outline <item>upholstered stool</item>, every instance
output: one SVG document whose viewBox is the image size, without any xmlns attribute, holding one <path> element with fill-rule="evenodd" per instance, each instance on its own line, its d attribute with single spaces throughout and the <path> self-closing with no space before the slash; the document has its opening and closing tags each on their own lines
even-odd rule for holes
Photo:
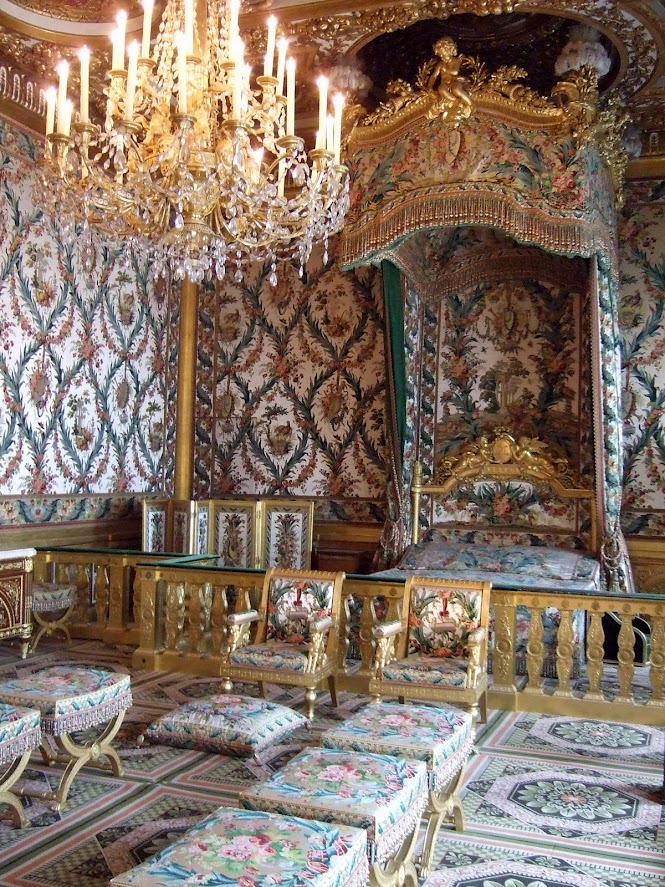
<svg viewBox="0 0 665 887">
<path fill-rule="evenodd" d="M 419 823 L 427 802 L 427 776 L 425 763 L 421 761 L 405 761 L 386 755 L 351 753 L 325 748 L 312 748 L 303 751 L 265 781 L 243 792 L 239 798 L 244 807 L 351 825 L 366 829 L 370 867 L 370 883 L 376 887 L 395 887 L 407 883 L 416 887 L 418 882 L 413 856 L 417 840 Z"/>
<path fill-rule="evenodd" d="M 38 628 L 32 639 L 31 650 L 34 651 L 43 635 L 51 636 L 54 632 L 59 631 L 63 633 L 68 643 L 72 641 L 68 625 L 77 602 L 77 589 L 75 584 L 63 584 L 47 582 L 32 582 L 32 615 Z"/>
<path fill-rule="evenodd" d="M 285 706 L 261 699 L 229 695 L 216 695 L 191 701 L 163 715 L 147 728 L 144 737 L 152 742 L 183 748 L 191 748 L 203 751 L 240 756 L 258 756 L 265 748 L 273 746 L 301 727 L 307 727 L 309 722 L 305 716 Z"/>
<path fill-rule="evenodd" d="M 117 753 L 111 744 L 132 701 L 129 676 L 118 674 L 92 667 L 53 666 L 38 671 L 25 678 L 7 680 L 0 683 L 0 702 L 33 707 L 40 711 L 42 739 L 40 748 L 43 760 L 49 764 L 57 762 L 67 764 L 56 791 L 39 792 L 21 788 L 16 793 L 54 801 L 56 811 L 65 803 L 72 781 L 80 769 L 86 765 L 112 771 L 116 776 L 122 775 L 122 767 Z M 74 731 L 86 730 L 99 725 L 104 725 L 100 735 L 77 743 L 70 734 Z M 109 762 L 99 761 L 105 756 Z"/>
<path fill-rule="evenodd" d="M 40 712 L 36 709 L 22 708 L 0 702 L 0 805 L 8 805 L 15 825 L 23 828 L 27 823 L 21 802 L 10 790 L 12 786 L 20 777 L 29 759 L 32 750 L 39 746 L 41 737 Z"/>
<path fill-rule="evenodd" d="M 439 829 L 444 820 L 451 820 L 460 832 L 464 827 L 463 808 L 458 792 L 462 782 L 467 759 L 473 747 L 475 736 L 472 714 L 451 708 L 420 705 L 402 705 L 394 703 L 375 703 L 367 706 L 337 726 L 322 735 L 323 747 L 359 752 L 371 752 L 424 761 L 427 767 L 429 792 L 428 805 L 425 814 L 427 826 L 422 853 L 417 861 L 422 878 L 428 875 Z"/>
<path fill-rule="evenodd" d="M 112 887 L 174 887 L 187 884 L 251 885 L 255 887 L 294 887 L 301 884 L 310 887 L 364 887 L 368 878 L 368 868 L 365 831 L 344 825 L 330 824 L 264 812 L 222 807 L 192 828 L 172 844 L 142 864 L 111 880 Z"/>
</svg>

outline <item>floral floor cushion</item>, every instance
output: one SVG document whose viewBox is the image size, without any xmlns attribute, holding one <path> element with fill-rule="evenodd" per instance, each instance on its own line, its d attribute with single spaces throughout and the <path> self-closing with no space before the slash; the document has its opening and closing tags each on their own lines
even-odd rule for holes
<svg viewBox="0 0 665 887">
<path fill-rule="evenodd" d="M 183 748 L 190 748 L 208 752 L 245 756 L 257 755 L 266 747 L 275 745 L 296 730 L 309 724 L 307 719 L 301 714 L 285 706 L 259 699 L 230 695 L 215 695 L 194 700 L 162 716 L 148 727 L 144 738 L 156 743 Z"/>
<path fill-rule="evenodd" d="M 91 667 L 62 665 L 49 667 L 35 672 L 28 677 L 4 680 L 0 684 L 0 702 L 37 708 L 41 713 L 41 728 L 43 732 L 56 736 L 90 727 L 104 722 L 131 706 L 132 700 L 129 676 Z"/>
<path fill-rule="evenodd" d="M 357 828 L 258 811 L 221 807 L 217 811 L 189 830 L 178 840 L 144 863 L 111 880 L 112 887 L 173 887 L 187 885 L 261 887 L 365 887 L 369 877 L 365 832 Z"/>
<path fill-rule="evenodd" d="M 268 779 L 242 793 L 240 799 L 245 808 L 297 815 L 364 828 L 367 832 L 368 852 L 371 863 L 385 863 L 399 850 L 420 821 L 427 802 L 427 782 L 426 765 L 423 761 L 401 760 L 388 755 L 356 754 L 326 748 L 305 749 Z"/>
<path fill-rule="evenodd" d="M 386 754 L 401 758 L 421 760 L 426 763 L 429 776 L 430 787 L 435 788 L 457 772 L 470 753 L 475 736 L 472 715 L 466 711 L 422 705 L 402 705 L 394 703 L 382 702 L 368 705 L 337 726 L 325 732 L 322 737 L 322 745 L 328 748 L 345 749 L 350 751 Z"/>
</svg>

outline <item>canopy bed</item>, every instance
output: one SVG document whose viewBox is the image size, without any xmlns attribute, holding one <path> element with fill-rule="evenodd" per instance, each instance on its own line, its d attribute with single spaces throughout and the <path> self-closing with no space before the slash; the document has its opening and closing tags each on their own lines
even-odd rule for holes
<svg viewBox="0 0 665 887">
<path fill-rule="evenodd" d="M 478 557 L 482 544 L 510 546 L 499 558 L 513 563 L 525 545 L 553 548 L 554 556 L 530 556 L 541 565 L 531 573 L 481 577 L 540 589 L 578 581 L 562 567 L 563 549 L 569 545 L 567 568 L 586 570 L 585 586 L 627 592 L 632 590 L 631 572 L 619 522 L 622 469 L 620 398 L 621 385 L 617 313 L 616 207 L 625 161 L 619 143 L 623 123 L 609 106 L 600 111 L 595 83 L 589 71 L 569 72 L 546 98 L 519 84 L 520 70 L 503 69 L 491 74 L 470 59 L 464 60 L 469 77 L 450 72 L 443 91 L 434 73 L 446 61 L 441 56 L 422 66 L 415 88 L 401 82 L 390 84 L 391 99 L 358 122 L 347 138 L 351 172 L 351 207 L 342 242 L 345 267 L 380 263 L 384 273 L 391 462 L 388 481 L 389 516 L 382 538 L 383 566 L 425 573 L 456 563 L 469 577 L 469 557 Z M 424 494 L 443 490 L 446 500 L 442 506 Z"/>
</svg>

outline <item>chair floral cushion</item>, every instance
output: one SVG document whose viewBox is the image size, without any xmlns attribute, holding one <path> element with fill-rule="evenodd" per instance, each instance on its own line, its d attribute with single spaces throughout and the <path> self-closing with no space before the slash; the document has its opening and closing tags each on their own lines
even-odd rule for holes
<svg viewBox="0 0 665 887">
<path fill-rule="evenodd" d="M 409 618 L 409 652 L 445 658 L 450 657 L 461 657 L 468 653 L 468 635 L 478 627 L 482 597 L 480 592 L 441 588 L 421 587 L 413 585 Z"/>
<path fill-rule="evenodd" d="M 73 605 L 77 602 L 77 589 L 75 585 L 71 585 L 51 583 L 44 583 L 34 582 L 32 586 L 32 602 L 31 609 L 35 612 L 51 612 L 66 609 Z"/>
<path fill-rule="evenodd" d="M 303 715 L 285 706 L 259 699 L 229 695 L 216 695 L 191 701 L 162 716 L 147 728 L 145 737 L 153 742 L 181 748 L 191 748 L 203 751 L 241 756 L 257 754 L 268 746 L 276 744 L 297 729 L 307 725 L 308 721 Z"/>
<path fill-rule="evenodd" d="M 174 887 L 182 885 L 262 887 L 365 887 L 369 877 L 365 833 L 359 829 L 263 812 L 220 807 L 217 811 L 189 830 L 179 839 L 142 864 L 111 880 L 112 887 Z"/>
<path fill-rule="evenodd" d="M 103 722 L 129 707 L 132 702 L 129 676 L 106 671 L 98 668 L 63 665 L 49 667 L 33 673 L 29 677 L 4 680 L 0 684 L 0 701 L 11 704 L 29 706 L 39 709 L 41 713 L 41 727 L 44 732 L 54 735 L 87 728 Z"/>
<path fill-rule="evenodd" d="M 39 746 L 41 737 L 40 714 L 39 710 L 18 707 L 0 702 L 0 765 L 5 765 L 13 761 L 27 751 Z"/>
<path fill-rule="evenodd" d="M 385 862 L 398 848 L 419 822 L 427 801 L 426 764 L 420 761 L 402 760 L 386 755 L 370 754 L 356 754 L 325 748 L 304 750 L 265 781 L 243 792 L 241 796 L 242 805 L 249 808 L 298 815 L 360 827 L 367 831 L 368 849 L 371 862 Z"/>
<path fill-rule="evenodd" d="M 329 580 L 316 580 L 309 578 L 299 579 L 295 578 L 277 577 L 271 583 L 269 592 L 267 640 L 279 640 L 292 644 L 307 642 L 309 635 L 309 621 L 313 618 L 330 616 L 333 599 L 334 583 Z"/>
<path fill-rule="evenodd" d="M 402 682 L 413 684 L 419 683 L 444 687 L 466 688 L 467 684 L 467 660 L 459 658 L 440 659 L 432 656 L 409 656 L 403 659 L 394 660 L 383 668 L 382 674 L 383 680 Z"/>
<path fill-rule="evenodd" d="M 307 644 L 293 644 L 276 640 L 267 644 L 249 645 L 240 647 L 229 655 L 229 662 L 235 665 L 253 667 L 263 669 L 287 670 L 300 672 L 304 672 L 307 661 Z"/>
<path fill-rule="evenodd" d="M 426 763 L 432 789 L 458 771 L 470 752 L 475 736 L 472 715 L 468 712 L 455 709 L 421 705 L 403 705 L 386 702 L 381 702 L 368 705 L 337 726 L 325 732 L 321 740 L 324 747 L 350 751 L 386 754 L 401 758 L 421 760 Z"/>
</svg>

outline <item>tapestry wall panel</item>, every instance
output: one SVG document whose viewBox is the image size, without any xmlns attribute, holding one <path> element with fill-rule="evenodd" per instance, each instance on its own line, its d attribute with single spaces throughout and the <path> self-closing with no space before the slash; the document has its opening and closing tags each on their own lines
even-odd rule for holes
<svg viewBox="0 0 665 887">
<path fill-rule="evenodd" d="M 165 298 L 150 285 L 147 263 L 123 264 L 119 250 L 100 244 L 92 271 L 82 268 L 71 245 L 60 241 L 52 221 L 36 208 L 32 192 L 39 187 L 35 163 L 39 151 L 31 140 L 7 124 L 0 122 L 0 439 L 0 495 L 24 497 L 20 507 L 6 499 L 0 522 L 68 519 L 105 516 L 118 510 L 91 494 L 123 494 L 162 488 L 165 423 L 164 408 Z M 62 496 L 54 502 L 47 497 Z"/>
<path fill-rule="evenodd" d="M 202 498 L 239 494 L 268 494 L 314 496 L 341 503 L 329 516 L 356 519 L 378 519 L 385 493 L 385 371 L 381 273 L 370 267 L 354 272 L 341 272 L 333 259 L 326 265 L 314 254 L 302 279 L 293 265 L 280 266 L 278 286 L 272 288 L 267 279 L 268 268 L 254 270 L 241 282 L 227 280 L 202 293 L 199 320 L 199 362 L 197 388 L 195 497 Z"/>
<path fill-rule="evenodd" d="M 628 183 L 625 203 L 620 219 L 619 237 L 621 253 L 620 314 L 624 379 L 621 405 L 624 419 L 624 491 L 622 521 L 626 533 L 649 536 L 665 536 L 665 183 Z"/>
</svg>

